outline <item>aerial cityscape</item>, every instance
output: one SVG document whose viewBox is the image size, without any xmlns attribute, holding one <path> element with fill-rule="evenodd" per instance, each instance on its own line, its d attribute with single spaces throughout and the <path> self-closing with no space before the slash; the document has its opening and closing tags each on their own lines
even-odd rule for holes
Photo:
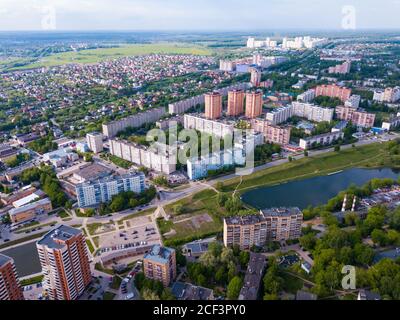
<svg viewBox="0 0 400 320">
<path fill-rule="evenodd" d="M 111 2 L 89 0 L 80 7 L 70 7 L 61 0 L 41 5 L 25 0 L 19 5 L 6 1 L 0 15 L 0 71 L 0 300 L 77 300 L 155 301 L 160 300 L 234 301 L 315 300 L 400 300 L 400 46 L 399 1 L 382 0 L 394 7 L 384 19 L 369 20 L 368 0 L 345 5 L 328 4 L 333 16 L 323 22 L 320 5 L 308 11 L 309 25 L 299 17 L 288 20 L 286 29 L 279 20 L 305 13 L 296 0 L 271 5 L 271 21 L 264 25 L 259 12 L 252 19 L 244 9 L 242 21 L 231 22 L 233 13 L 239 21 L 242 13 L 231 8 L 201 0 L 191 5 L 180 0 L 171 0 L 169 9 L 158 0 L 126 2 L 126 11 L 115 8 L 115 17 L 106 17 L 113 9 Z M 206 4 L 213 13 L 204 17 Z M 71 12 L 77 16 L 71 24 Z"/>
</svg>

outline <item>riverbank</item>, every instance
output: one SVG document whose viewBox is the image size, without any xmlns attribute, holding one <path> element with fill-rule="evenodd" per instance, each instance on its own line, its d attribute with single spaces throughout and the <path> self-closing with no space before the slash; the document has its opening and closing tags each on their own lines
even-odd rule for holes
<svg viewBox="0 0 400 320">
<path fill-rule="evenodd" d="M 390 155 L 387 145 L 387 143 L 375 143 L 369 145 L 351 148 L 346 150 L 319 155 L 311 157 L 307 157 L 256 172 L 247 176 L 239 177 L 224 181 L 224 187 L 223 191 L 229 193 L 235 191 L 240 195 L 247 191 L 260 187 L 277 185 L 291 181 L 300 180 L 308 178 L 330 174 L 349 168 L 400 168 L 400 156 L 396 155 Z"/>
</svg>

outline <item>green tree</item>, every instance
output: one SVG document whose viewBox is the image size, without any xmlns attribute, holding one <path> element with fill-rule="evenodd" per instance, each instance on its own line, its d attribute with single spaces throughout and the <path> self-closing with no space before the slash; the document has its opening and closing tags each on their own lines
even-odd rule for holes
<svg viewBox="0 0 400 320">
<path fill-rule="evenodd" d="M 227 289 L 227 298 L 230 300 L 236 300 L 238 297 L 243 284 L 242 280 L 240 277 L 236 276 L 229 282 Z"/>
</svg>

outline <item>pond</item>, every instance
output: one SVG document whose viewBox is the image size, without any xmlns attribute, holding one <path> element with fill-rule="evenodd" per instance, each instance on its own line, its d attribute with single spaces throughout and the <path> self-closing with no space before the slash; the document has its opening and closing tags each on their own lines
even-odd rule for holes
<svg viewBox="0 0 400 320">
<path fill-rule="evenodd" d="M 294 206 L 303 209 L 310 205 L 314 206 L 324 204 L 330 199 L 336 196 L 339 192 L 348 188 L 351 184 L 362 185 L 374 178 L 388 178 L 397 179 L 399 171 L 395 171 L 389 168 L 377 169 L 365 169 L 355 168 L 324 176 L 320 176 L 298 181 L 294 181 L 274 186 L 262 187 L 247 192 L 242 195 L 242 200 L 247 204 L 259 209 L 274 207 L 289 207 Z"/>
</svg>

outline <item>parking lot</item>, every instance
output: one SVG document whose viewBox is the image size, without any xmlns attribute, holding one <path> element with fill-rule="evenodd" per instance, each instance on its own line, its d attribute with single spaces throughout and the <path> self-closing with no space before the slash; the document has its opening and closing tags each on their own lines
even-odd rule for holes
<svg viewBox="0 0 400 320">
<path fill-rule="evenodd" d="M 99 252 L 103 253 L 120 250 L 133 247 L 143 246 L 155 243 L 159 243 L 160 237 L 155 223 L 151 221 L 150 217 L 138 217 L 128 220 L 124 221 L 124 229 L 109 233 L 100 236 L 99 241 L 99 246 L 103 249 Z"/>
</svg>

